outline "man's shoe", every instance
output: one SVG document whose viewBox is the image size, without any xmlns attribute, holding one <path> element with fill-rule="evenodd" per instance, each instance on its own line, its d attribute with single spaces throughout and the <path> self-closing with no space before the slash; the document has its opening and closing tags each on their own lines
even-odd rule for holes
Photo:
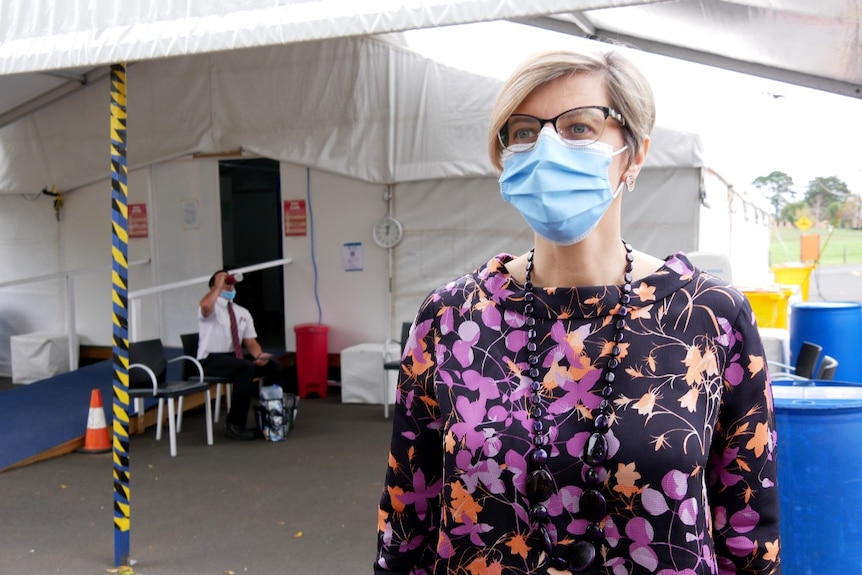
<svg viewBox="0 0 862 575">
<path fill-rule="evenodd" d="M 227 424 L 225 433 L 226 437 L 230 439 L 244 441 L 256 439 L 257 435 L 253 430 L 248 430 L 241 426 L 234 424 Z"/>
</svg>

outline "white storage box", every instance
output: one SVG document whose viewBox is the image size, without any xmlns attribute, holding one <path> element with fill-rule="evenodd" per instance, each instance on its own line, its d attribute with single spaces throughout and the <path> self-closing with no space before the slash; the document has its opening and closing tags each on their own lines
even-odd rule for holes
<svg viewBox="0 0 862 575">
<path fill-rule="evenodd" d="M 350 347 L 341 351 L 341 393 L 342 403 L 356 403 L 383 404 L 383 382 L 384 344 L 368 343 Z M 394 403 L 395 393 L 397 382 L 397 373 L 393 371 L 387 371 L 387 399 L 389 404 Z M 386 345 L 387 360 L 395 360 L 400 359 L 400 344 L 392 343 Z"/>
<path fill-rule="evenodd" d="M 12 380 L 14 384 L 28 384 L 70 371 L 70 355 L 69 336 L 64 333 L 39 332 L 10 336 L 11 354 Z M 78 364 L 78 349 L 77 336 L 74 336 L 71 367 L 76 369 Z"/>
</svg>

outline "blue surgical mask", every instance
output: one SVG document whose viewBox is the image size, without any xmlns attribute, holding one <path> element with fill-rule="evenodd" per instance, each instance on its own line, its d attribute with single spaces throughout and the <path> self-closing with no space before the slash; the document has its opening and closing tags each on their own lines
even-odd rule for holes
<svg viewBox="0 0 862 575">
<path fill-rule="evenodd" d="M 582 241 L 596 226 L 622 188 L 622 183 L 614 191 L 609 181 L 608 169 L 613 157 L 625 150 L 625 146 L 616 151 L 608 144 L 598 142 L 585 146 L 575 146 L 565 143 L 556 131 L 548 127 L 541 132 L 534 148 L 526 152 L 508 153 L 503 160 L 503 169 L 499 181 L 503 199 L 517 208 L 533 230 L 542 237 L 561 245 L 570 245 Z"/>
<path fill-rule="evenodd" d="M 233 300 L 235 298 L 236 292 L 234 291 L 221 291 L 221 297 L 229 301 Z"/>
</svg>

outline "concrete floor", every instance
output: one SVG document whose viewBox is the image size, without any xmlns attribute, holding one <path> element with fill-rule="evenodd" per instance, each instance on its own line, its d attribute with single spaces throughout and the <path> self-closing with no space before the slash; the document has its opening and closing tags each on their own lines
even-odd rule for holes
<svg viewBox="0 0 862 575">
<path fill-rule="evenodd" d="M 303 399 L 296 425 L 286 442 L 236 442 L 225 439 L 218 424 L 213 446 L 206 445 L 202 410 L 186 414 L 176 457 L 171 459 L 166 438 L 156 443 L 153 429 L 132 438 L 130 450 L 130 555 L 135 573 L 143 575 L 210 574 L 333 574 L 370 573 L 376 546 L 376 508 L 385 473 L 392 420 L 383 419 L 382 406 L 341 404 L 337 391 L 325 399 Z M 0 517 L 4 517 L 0 540 L 0 572 L 10 575 L 61 573 L 70 575 L 102 574 L 114 566 L 112 454 L 72 454 L 0 474 Z"/>
</svg>

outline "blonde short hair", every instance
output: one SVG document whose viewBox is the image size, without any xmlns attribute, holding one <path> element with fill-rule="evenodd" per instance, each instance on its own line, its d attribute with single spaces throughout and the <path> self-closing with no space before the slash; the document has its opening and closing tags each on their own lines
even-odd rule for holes
<svg viewBox="0 0 862 575">
<path fill-rule="evenodd" d="M 561 77 L 582 72 L 603 74 L 612 106 L 625 118 L 624 134 L 630 158 L 637 153 L 652 130 L 655 122 L 655 103 L 652 90 L 646 78 L 634 64 L 617 50 L 610 50 L 605 52 L 586 52 L 554 51 L 539 53 L 523 62 L 511 75 L 502 88 L 492 110 L 488 136 L 489 155 L 492 163 L 499 171 L 503 171 L 501 158 L 503 147 L 498 134 L 516 108 L 537 88 Z"/>
</svg>

